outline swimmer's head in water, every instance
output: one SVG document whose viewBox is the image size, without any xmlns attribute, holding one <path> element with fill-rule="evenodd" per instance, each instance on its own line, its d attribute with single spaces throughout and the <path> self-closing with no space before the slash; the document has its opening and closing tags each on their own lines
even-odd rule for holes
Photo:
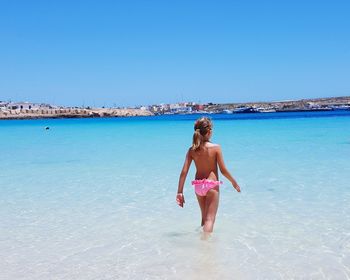
<svg viewBox="0 0 350 280">
<path fill-rule="evenodd" d="M 196 120 L 195 124 L 194 125 L 194 132 L 193 137 L 192 150 L 198 150 L 204 143 L 210 139 L 212 132 L 212 126 L 213 128 L 212 122 L 209 118 L 205 117 Z"/>
</svg>

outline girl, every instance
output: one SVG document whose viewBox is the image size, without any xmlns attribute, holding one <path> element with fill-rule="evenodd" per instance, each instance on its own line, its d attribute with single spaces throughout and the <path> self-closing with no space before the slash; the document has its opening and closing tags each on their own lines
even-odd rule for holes
<svg viewBox="0 0 350 280">
<path fill-rule="evenodd" d="M 194 185 L 196 194 L 201 211 L 202 220 L 201 222 L 204 232 L 212 232 L 218 207 L 219 197 L 219 185 L 223 183 L 218 180 L 218 165 L 221 172 L 232 184 L 235 189 L 240 193 L 240 187 L 227 169 L 224 163 L 221 148 L 218 144 L 214 144 L 209 141 L 212 135 L 212 121 L 204 116 L 195 122 L 192 147 L 188 150 L 184 164 L 180 175 L 176 200 L 178 205 L 182 208 L 185 201 L 183 194 L 183 189 L 186 177 L 192 160 L 194 160 L 196 168 L 195 180 L 191 182 Z"/>
</svg>

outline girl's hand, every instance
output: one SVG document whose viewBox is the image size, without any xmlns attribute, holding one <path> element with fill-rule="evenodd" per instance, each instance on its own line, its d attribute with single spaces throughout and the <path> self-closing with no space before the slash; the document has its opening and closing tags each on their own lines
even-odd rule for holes
<svg viewBox="0 0 350 280">
<path fill-rule="evenodd" d="M 185 200 L 183 194 L 184 193 L 178 193 L 176 197 L 176 201 L 179 206 L 182 207 L 183 207 L 184 202 L 185 204 Z"/>
<path fill-rule="evenodd" d="M 238 191 L 236 192 L 241 192 L 240 188 L 238 184 L 233 184 L 233 187 Z"/>
</svg>

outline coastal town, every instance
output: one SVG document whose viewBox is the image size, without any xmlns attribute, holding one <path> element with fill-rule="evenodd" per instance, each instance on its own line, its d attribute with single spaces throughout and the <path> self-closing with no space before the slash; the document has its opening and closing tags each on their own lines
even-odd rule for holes
<svg viewBox="0 0 350 280">
<path fill-rule="evenodd" d="M 184 103 L 168 104 L 154 105 L 144 108 L 150 111 L 154 114 L 180 114 L 203 113 L 207 113 L 211 114 L 220 113 L 232 114 L 237 113 L 267 113 L 280 112 L 303 111 L 319 111 L 342 110 L 350 110 L 350 96 L 345 96 L 343 97 L 336 97 L 312 99 L 290 100 L 284 101 L 262 102 L 234 103 L 217 104 L 215 103 L 197 104 L 193 102 Z"/>
<path fill-rule="evenodd" d="M 145 116 L 161 115 L 182 114 L 198 114 L 202 113 L 211 114 L 217 114 L 262 113 L 285 112 L 310 111 L 350 110 L 350 96 L 345 96 L 341 97 L 336 97 L 279 101 L 265 102 L 229 103 L 223 104 L 209 103 L 201 104 L 193 102 L 183 102 L 172 104 L 158 104 L 146 106 L 138 106 L 131 108 L 110 108 L 75 107 L 70 107 L 58 106 L 42 103 L 20 102 L 0 101 L 0 119 L 26 119 L 49 118 L 84 118 L 107 117 L 122 117 Z"/>
</svg>

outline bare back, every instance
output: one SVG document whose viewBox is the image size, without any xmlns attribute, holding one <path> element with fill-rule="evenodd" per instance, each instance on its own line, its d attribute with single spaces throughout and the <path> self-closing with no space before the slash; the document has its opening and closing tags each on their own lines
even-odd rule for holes
<svg viewBox="0 0 350 280">
<path fill-rule="evenodd" d="M 205 142 L 203 146 L 197 151 L 190 150 L 189 152 L 192 159 L 194 160 L 196 168 L 196 172 L 195 179 L 205 179 L 218 180 L 218 168 L 217 157 L 219 145 L 208 142 Z"/>
</svg>

